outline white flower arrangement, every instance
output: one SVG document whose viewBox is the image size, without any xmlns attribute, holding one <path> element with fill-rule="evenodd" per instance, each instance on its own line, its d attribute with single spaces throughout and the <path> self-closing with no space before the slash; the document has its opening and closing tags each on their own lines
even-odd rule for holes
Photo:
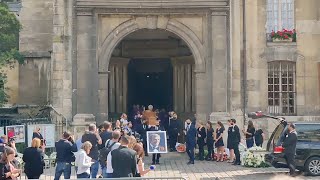
<svg viewBox="0 0 320 180">
<path fill-rule="evenodd" d="M 264 153 L 254 153 L 257 152 L 261 152 L 266 151 L 260 147 L 255 146 L 247 150 L 242 152 L 241 155 L 241 162 L 243 166 L 250 167 L 254 167 L 256 168 L 261 167 L 268 167 L 268 166 L 265 161 Z"/>
<path fill-rule="evenodd" d="M 23 159 L 21 158 L 23 158 L 23 154 L 21 153 L 17 153 L 17 157 L 14 159 L 18 161 L 20 167 L 21 166 L 22 167 L 24 163 Z"/>
</svg>

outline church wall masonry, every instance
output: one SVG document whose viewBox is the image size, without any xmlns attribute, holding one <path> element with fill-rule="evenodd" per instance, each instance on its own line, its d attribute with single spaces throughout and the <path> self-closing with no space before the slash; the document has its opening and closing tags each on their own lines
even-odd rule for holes
<svg viewBox="0 0 320 180">
<path fill-rule="evenodd" d="M 145 4 L 140 1 L 89 1 L 80 1 L 77 1 L 76 15 L 77 45 L 77 94 L 77 112 L 73 114 L 91 114 L 95 115 L 98 121 L 106 119 L 108 114 L 108 80 L 110 59 L 113 51 L 120 41 L 131 33 L 141 29 L 163 29 L 171 32 L 183 39 L 191 50 L 195 64 L 194 70 L 195 76 L 195 110 L 200 119 L 204 120 L 208 119 L 211 112 L 223 112 L 228 114 L 230 109 L 230 84 L 227 83 L 230 78 L 230 73 L 229 40 L 229 8 L 228 1 L 209 1 L 205 2 L 189 1 L 185 4 L 180 1 L 173 1 L 169 3 L 161 3 L 161 1 Z M 219 102 L 214 106 L 212 101 Z M 189 9 L 184 9 L 176 8 L 177 6 Z M 211 87 L 216 87 L 214 92 Z M 136 4 L 139 8 L 135 8 Z M 93 87 L 90 89 L 85 87 Z"/>
</svg>

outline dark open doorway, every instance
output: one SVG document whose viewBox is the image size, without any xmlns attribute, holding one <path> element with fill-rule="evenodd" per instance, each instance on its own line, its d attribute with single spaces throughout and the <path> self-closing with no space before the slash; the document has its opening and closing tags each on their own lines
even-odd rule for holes
<svg viewBox="0 0 320 180">
<path fill-rule="evenodd" d="M 173 103 L 173 73 L 171 64 L 170 59 L 133 59 L 129 61 L 128 70 L 128 110 L 133 106 L 131 105 L 137 104 L 146 106 L 152 104 L 155 108 L 159 109 L 164 108 L 168 110 L 172 109 Z"/>
</svg>

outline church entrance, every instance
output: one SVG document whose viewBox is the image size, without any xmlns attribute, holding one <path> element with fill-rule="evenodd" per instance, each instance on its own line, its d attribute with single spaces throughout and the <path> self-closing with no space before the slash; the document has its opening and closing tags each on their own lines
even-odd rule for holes
<svg viewBox="0 0 320 180">
<path fill-rule="evenodd" d="M 128 110 L 132 107 L 137 104 L 141 105 L 145 105 L 152 104 L 155 108 L 160 109 L 166 109 L 168 110 L 173 109 L 173 76 L 172 67 L 170 59 L 131 59 L 128 65 Z"/>
<path fill-rule="evenodd" d="M 147 107 L 150 103 L 156 109 L 164 109 L 167 111 L 175 111 L 180 114 L 191 114 L 195 112 L 195 78 L 194 71 L 195 65 L 192 53 L 187 44 L 178 36 L 170 32 L 163 30 L 151 30 L 143 29 L 134 32 L 125 37 L 116 47 L 113 52 L 110 61 L 108 79 L 108 84 L 109 102 L 108 106 L 109 117 L 117 119 L 122 112 L 129 113 L 132 109 L 133 105 L 138 105 Z"/>
</svg>

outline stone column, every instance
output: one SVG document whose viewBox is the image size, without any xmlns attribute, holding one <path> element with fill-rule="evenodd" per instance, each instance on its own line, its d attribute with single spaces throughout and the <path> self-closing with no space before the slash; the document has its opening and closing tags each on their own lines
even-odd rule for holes
<svg viewBox="0 0 320 180">
<path fill-rule="evenodd" d="M 228 84 L 230 80 L 229 77 L 230 70 L 229 67 L 229 59 L 228 52 L 229 54 L 228 39 L 228 11 L 219 11 L 213 10 L 212 17 L 212 48 L 213 46 L 212 53 L 212 87 L 213 85 L 212 94 L 212 98 L 213 106 L 212 112 L 228 112 L 228 107 L 227 109 L 229 99 L 228 95 L 229 89 Z"/>
<path fill-rule="evenodd" d="M 266 34 L 258 32 L 265 32 L 266 12 L 262 9 L 266 9 L 266 5 L 261 2 L 252 0 L 247 0 L 246 7 L 245 23 L 244 25 L 246 28 L 246 49 L 243 51 L 246 51 L 246 71 L 247 79 L 244 85 L 246 88 L 246 93 L 247 105 L 246 112 L 255 111 L 259 110 L 266 111 L 267 110 L 268 98 L 267 84 L 268 76 L 268 68 L 267 62 L 263 59 L 261 55 L 265 52 L 266 46 Z"/>
<path fill-rule="evenodd" d="M 174 92 L 174 110 L 177 112 L 182 113 L 188 113 L 192 112 L 192 107 L 194 98 L 193 97 L 195 87 L 193 83 L 194 75 L 192 69 L 194 62 L 193 57 L 189 56 L 185 56 L 187 57 L 176 57 L 171 59 L 171 60 L 173 67 L 173 86 Z"/>
<path fill-rule="evenodd" d="M 81 137 L 88 128 L 88 125 L 94 123 L 95 123 L 95 116 L 92 114 L 78 114 L 74 116 L 72 124 L 73 131 L 74 137 L 75 135 L 75 140 Z"/>
<path fill-rule="evenodd" d="M 108 72 L 99 72 L 99 88 L 98 92 L 99 100 L 98 98 L 99 106 L 99 111 L 97 119 L 97 123 L 100 124 L 104 121 L 108 120 Z"/>
<path fill-rule="evenodd" d="M 196 105 L 196 118 L 199 120 L 203 121 L 207 120 L 207 113 L 208 99 L 206 87 L 207 87 L 207 83 L 206 74 L 203 72 L 195 72 L 195 83 Z"/>
<path fill-rule="evenodd" d="M 109 69 L 110 73 L 109 81 L 109 107 L 110 113 L 118 113 L 127 112 L 127 103 L 128 83 L 128 77 L 127 67 L 129 62 L 129 58 L 112 57 L 110 61 Z"/>
<path fill-rule="evenodd" d="M 98 109 L 96 102 L 98 102 L 96 95 L 98 89 L 96 81 L 98 81 L 98 70 L 96 61 L 95 38 L 95 31 L 94 18 L 91 13 L 85 13 L 83 14 L 78 14 L 77 17 L 78 30 L 77 33 L 77 90 L 77 114 L 95 114 Z"/>
<path fill-rule="evenodd" d="M 72 2 L 66 3 L 62 0 L 57 0 L 54 4 L 53 29 L 53 42 L 51 70 L 51 74 L 52 106 L 68 120 L 72 119 L 72 54 L 73 49 L 71 37 L 73 36 L 72 31 L 73 20 L 72 17 L 73 10 L 73 6 Z"/>
</svg>

